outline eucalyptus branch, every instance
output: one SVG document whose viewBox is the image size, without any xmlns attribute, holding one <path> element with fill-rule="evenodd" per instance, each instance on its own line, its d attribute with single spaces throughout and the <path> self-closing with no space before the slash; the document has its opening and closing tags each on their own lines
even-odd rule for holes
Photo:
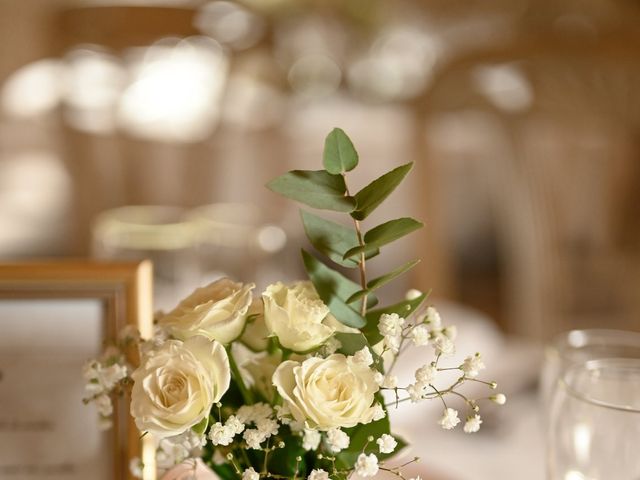
<svg viewBox="0 0 640 480">
<path fill-rule="evenodd" d="M 366 272 L 366 264 L 365 251 L 360 253 L 360 260 L 358 264 L 360 275 L 360 283 L 363 291 L 367 288 Z M 365 245 L 360 223 L 358 220 L 352 217 L 358 241 L 360 247 L 364 247 Z M 368 295 L 366 293 L 362 299 L 361 309 L 360 312 L 363 317 L 366 316 Z M 346 175 L 342 174 L 345 184 L 345 192 L 346 196 L 350 196 L 350 193 L 347 182 Z"/>
</svg>

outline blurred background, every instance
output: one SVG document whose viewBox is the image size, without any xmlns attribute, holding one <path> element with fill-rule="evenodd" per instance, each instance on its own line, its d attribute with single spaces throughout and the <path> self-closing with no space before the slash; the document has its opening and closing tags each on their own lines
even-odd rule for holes
<svg viewBox="0 0 640 480">
<path fill-rule="evenodd" d="M 298 251 L 305 244 L 296 206 L 265 189 L 265 182 L 291 168 L 319 169 L 325 134 L 338 125 L 352 137 L 362 160 L 350 190 L 355 190 L 399 164 L 415 161 L 414 173 L 370 220 L 369 226 L 407 214 L 424 220 L 427 227 L 370 264 L 375 275 L 418 255 L 424 261 L 388 294 L 401 295 L 410 287 L 428 290 L 465 326 L 472 349 L 476 340 L 502 361 L 508 394 L 536 383 L 535 345 L 569 328 L 614 328 L 640 331 L 640 4 L 637 0 L 321 0 L 145 1 L 0 0 L 0 258 L 4 261 L 42 257 L 151 258 L 155 264 L 157 305 L 166 309 L 195 286 L 224 274 L 260 284 L 303 277 Z M 499 432 L 486 429 L 487 440 L 464 453 L 476 470 L 460 464 L 456 478 L 541 478 L 542 453 L 535 418 L 522 423 L 521 412 L 535 410 L 535 397 L 525 395 Z M 434 470 L 448 466 L 466 440 L 436 435 L 422 438 L 433 457 Z"/>
<path fill-rule="evenodd" d="M 151 256 L 156 262 L 160 304 L 168 304 L 198 283 L 223 273 L 264 284 L 276 278 L 300 278 L 297 250 L 303 242 L 296 207 L 263 188 L 266 181 L 290 168 L 319 168 L 324 136 L 336 125 L 350 133 L 365 165 L 355 179 L 356 187 L 403 162 L 416 161 L 414 175 L 371 222 L 409 213 L 426 221 L 426 229 L 373 268 L 388 269 L 406 255 L 423 257 L 422 265 L 397 291 L 413 286 L 484 312 L 503 330 L 541 340 L 570 327 L 640 328 L 640 91 L 640 4 L 634 0 L 486 0 L 481 2 L 353 0 L 136 1 L 0 0 L 0 255 L 4 260 L 40 257 L 90 255 L 105 258 Z"/>
</svg>

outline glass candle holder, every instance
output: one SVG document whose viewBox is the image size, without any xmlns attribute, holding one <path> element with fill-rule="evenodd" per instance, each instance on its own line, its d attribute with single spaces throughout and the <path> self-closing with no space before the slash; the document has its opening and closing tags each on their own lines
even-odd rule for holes
<svg viewBox="0 0 640 480">
<path fill-rule="evenodd" d="M 633 480 L 640 478 L 640 456 L 638 448 L 640 444 L 640 359 L 615 359 L 592 360 L 574 365 L 567 369 L 555 386 L 550 405 L 550 427 L 548 433 L 547 463 L 549 480 L 604 480 L 608 479 Z"/>
</svg>

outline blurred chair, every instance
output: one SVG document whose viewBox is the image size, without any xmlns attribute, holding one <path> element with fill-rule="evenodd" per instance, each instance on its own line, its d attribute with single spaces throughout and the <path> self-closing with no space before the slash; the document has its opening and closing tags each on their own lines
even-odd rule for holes
<svg viewBox="0 0 640 480">
<path fill-rule="evenodd" d="M 507 330 L 545 339 L 558 331 L 581 327 L 640 329 L 640 245 L 638 241 L 640 204 L 639 128 L 640 124 L 639 55 L 640 36 L 624 31 L 615 34 L 597 35 L 583 43 L 563 36 L 523 37 L 510 44 L 458 58 L 447 65 L 436 78 L 424 104 L 424 118 L 427 131 L 421 139 L 426 167 L 436 179 L 433 204 L 441 210 L 435 216 L 443 220 L 439 244 L 452 272 L 459 268 L 456 257 L 493 256 L 497 247 L 496 270 L 500 276 L 504 308 L 503 325 Z M 484 243 L 465 238 L 465 233 L 495 244 L 479 251 Z"/>
</svg>

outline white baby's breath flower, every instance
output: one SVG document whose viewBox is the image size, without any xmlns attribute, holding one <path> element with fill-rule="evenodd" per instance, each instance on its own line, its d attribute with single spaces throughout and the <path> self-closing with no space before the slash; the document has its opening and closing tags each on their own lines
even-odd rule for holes
<svg viewBox="0 0 640 480">
<path fill-rule="evenodd" d="M 256 423 L 263 419 L 270 418 L 273 414 L 273 410 L 271 406 L 263 402 L 259 402 L 252 405 L 244 405 L 240 407 L 236 413 L 236 416 L 240 422 L 245 424 L 250 423 Z"/>
<path fill-rule="evenodd" d="M 302 447 L 308 451 L 313 451 L 317 449 L 320 443 L 321 439 L 321 435 L 319 431 L 310 429 L 305 429 L 304 431 Z"/>
<path fill-rule="evenodd" d="M 242 473 L 242 480 L 259 480 L 260 477 L 258 473 L 255 471 L 253 467 L 251 467 L 247 469 Z"/>
<path fill-rule="evenodd" d="M 459 368 L 464 372 L 466 376 L 470 378 L 474 378 L 479 375 L 479 371 L 485 368 L 484 364 L 479 353 L 476 353 L 475 355 L 467 357 Z"/>
<path fill-rule="evenodd" d="M 307 479 L 308 480 L 329 480 L 329 474 L 325 470 L 319 469 L 316 469 L 312 470 Z"/>
<path fill-rule="evenodd" d="M 489 397 L 492 401 L 499 405 L 504 405 L 506 402 L 506 397 L 505 395 L 500 393 L 493 396 Z"/>
<path fill-rule="evenodd" d="M 384 454 L 388 454 L 393 452 L 397 446 L 397 441 L 391 435 L 387 434 L 383 434 L 380 438 L 378 438 L 376 442 L 379 447 L 379 451 Z"/>
<path fill-rule="evenodd" d="M 304 431 L 305 427 L 305 425 L 304 421 L 302 421 L 292 420 L 288 425 L 290 429 L 293 433 L 297 433 L 299 434 Z"/>
<path fill-rule="evenodd" d="M 411 384 L 407 387 L 406 391 L 409 395 L 412 403 L 416 403 L 422 399 L 425 392 L 426 385 L 419 382 L 415 384 Z"/>
<path fill-rule="evenodd" d="M 383 419 L 386 415 L 386 413 L 384 409 L 380 403 L 374 405 L 374 410 L 373 421 L 377 421 Z"/>
<path fill-rule="evenodd" d="M 129 470 L 132 476 L 136 478 L 142 478 L 143 472 L 143 464 L 140 458 L 139 457 L 135 457 L 130 460 L 129 465 Z"/>
<path fill-rule="evenodd" d="M 447 356 L 455 353 L 455 346 L 452 340 L 446 336 L 442 335 L 438 335 L 434 342 L 434 347 L 436 354 L 441 355 Z"/>
<path fill-rule="evenodd" d="M 257 429 L 248 429 L 244 431 L 243 436 L 248 448 L 253 449 L 261 449 L 260 444 L 266 440 L 265 435 Z"/>
<path fill-rule="evenodd" d="M 419 346 L 424 346 L 428 344 L 430 339 L 430 333 L 428 328 L 425 324 L 421 324 L 412 328 L 410 335 L 414 345 Z"/>
<path fill-rule="evenodd" d="M 83 376 L 88 383 L 86 389 L 88 394 L 98 394 L 102 392 L 111 390 L 123 379 L 127 376 L 127 370 L 126 366 L 116 363 L 109 366 L 105 366 L 99 362 L 94 360 L 86 364 L 83 368 Z"/>
<path fill-rule="evenodd" d="M 422 384 L 428 384 L 432 383 L 435 379 L 437 372 L 437 367 L 431 364 L 427 364 L 418 369 L 415 373 L 415 377 L 416 381 Z"/>
<path fill-rule="evenodd" d="M 478 432 L 482 423 L 482 420 L 480 416 L 476 414 L 476 415 L 469 417 L 468 417 L 463 429 L 465 433 L 473 433 Z"/>
<path fill-rule="evenodd" d="M 379 319 L 378 327 L 379 331 L 382 336 L 397 336 L 401 334 L 405 319 L 401 317 L 395 313 L 389 314 L 382 314 Z"/>
<path fill-rule="evenodd" d="M 338 453 L 342 450 L 348 448 L 350 443 L 350 439 L 348 435 L 344 432 L 338 428 L 333 428 L 327 431 L 327 444 L 330 450 L 334 453 Z"/>
<path fill-rule="evenodd" d="M 458 417 L 458 413 L 455 409 L 451 408 L 446 408 L 439 422 L 443 429 L 448 430 L 453 429 L 461 421 Z"/>
<path fill-rule="evenodd" d="M 375 380 L 378 385 L 382 388 L 392 389 L 396 388 L 398 384 L 398 380 L 397 376 L 393 375 L 384 375 L 379 372 L 375 372 Z"/>
<path fill-rule="evenodd" d="M 102 382 L 105 386 L 105 388 L 110 389 L 114 387 L 120 380 L 124 379 L 127 375 L 127 367 L 123 365 L 118 364 L 114 364 L 102 370 Z"/>
<path fill-rule="evenodd" d="M 118 333 L 118 337 L 119 341 L 127 343 L 132 342 L 138 342 L 140 339 L 140 333 L 136 325 L 132 324 L 126 324 Z"/>
<path fill-rule="evenodd" d="M 371 477 L 375 476 L 378 472 L 379 468 L 378 463 L 378 459 L 375 454 L 371 454 L 367 455 L 362 452 L 358 457 L 356 463 L 354 467 L 357 475 L 364 477 Z"/>
<path fill-rule="evenodd" d="M 422 480 L 422 478 L 419 474 L 418 476 L 412 478 L 409 480 Z"/>
<path fill-rule="evenodd" d="M 278 422 L 270 418 L 263 418 L 256 422 L 256 426 L 259 432 L 267 438 L 277 434 L 279 427 Z"/>
<path fill-rule="evenodd" d="M 401 339 L 400 336 L 396 336 L 388 335 L 384 337 L 383 338 L 383 342 L 385 347 L 390 351 L 396 355 L 399 351 Z"/>
<path fill-rule="evenodd" d="M 217 422 L 213 425 L 212 425 L 208 436 L 214 446 L 222 445 L 223 446 L 227 446 L 232 442 L 235 435 L 235 431 L 233 427 L 227 425 L 223 425 L 219 422 Z"/>
<path fill-rule="evenodd" d="M 97 408 L 99 414 L 104 417 L 109 417 L 113 412 L 113 407 L 111 399 L 108 395 L 103 394 L 95 398 L 94 402 Z"/>
<path fill-rule="evenodd" d="M 227 419 L 226 423 L 225 421 L 225 426 L 229 427 L 234 433 L 235 434 L 239 434 L 243 432 L 245 428 L 245 426 L 236 416 L 232 415 Z"/>
<path fill-rule="evenodd" d="M 158 468 L 167 469 L 182 462 L 189 457 L 189 451 L 180 441 L 176 441 L 172 438 L 165 438 L 160 441 L 158 450 L 156 453 L 156 461 Z"/>
<path fill-rule="evenodd" d="M 356 352 L 353 356 L 353 360 L 358 363 L 365 364 L 363 365 L 369 366 L 373 364 L 374 360 L 369 348 L 366 346 L 360 350 Z"/>
<path fill-rule="evenodd" d="M 441 327 L 441 318 L 438 311 L 434 307 L 430 306 L 426 310 L 424 318 L 424 322 L 428 325 L 430 329 L 436 329 Z"/>
<path fill-rule="evenodd" d="M 175 443 L 179 443 L 189 452 L 191 457 L 197 456 L 201 456 L 201 449 L 205 446 L 207 441 L 204 435 L 199 434 L 192 430 L 189 430 L 178 436 L 170 438 Z"/>
<path fill-rule="evenodd" d="M 279 422 L 284 425 L 289 425 L 292 421 L 291 415 L 291 411 L 288 405 L 284 404 L 285 405 L 276 405 L 274 408 L 276 413 L 276 417 Z"/>
<path fill-rule="evenodd" d="M 442 335 L 443 335 L 450 339 L 452 342 L 456 340 L 457 336 L 457 328 L 455 325 L 451 325 L 446 327 L 441 330 Z"/>
</svg>

